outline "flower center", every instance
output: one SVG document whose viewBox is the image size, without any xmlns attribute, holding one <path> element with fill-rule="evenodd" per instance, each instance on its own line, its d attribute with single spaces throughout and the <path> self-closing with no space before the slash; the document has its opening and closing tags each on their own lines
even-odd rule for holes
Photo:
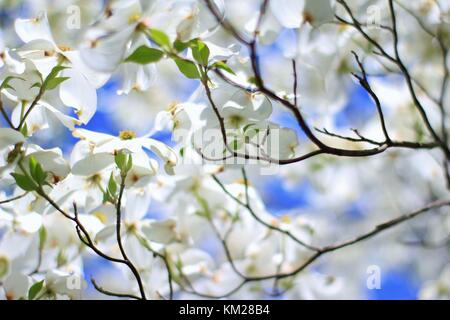
<svg viewBox="0 0 450 320">
<path fill-rule="evenodd" d="M 128 19 L 128 23 L 131 24 L 133 24 L 139 22 L 139 21 L 141 17 L 140 13 L 137 13 L 130 15 Z"/>
<path fill-rule="evenodd" d="M 95 174 L 91 176 L 87 179 L 87 183 L 90 185 L 94 186 L 98 186 L 100 183 L 102 179 L 100 175 L 99 174 Z"/>
<path fill-rule="evenodd" d="M 130 130 L 124 130 L 119 133 L 119 138 L 122 140 L 130 140 L 136 138 L 136 133 L 134 131 Z"/>
<path fill-rule="evenodd" d="M 60 45 L 58 46 L 60 50 L 64 52 L 68 51 L 72 51 L 73 50 L 70 46 L 66 45 Z"/>
<path fill-rule="evenodd" d="M 243 122 L 244 118 L 241 116 L 236 114 L 231 116 L 230 116 L 229 120 L 231 125 L 236 127 L 240 127 L 238 126 Z"/>
<path fill-rule="evenodd" d="M 303 18 L 305 22 L 309 22 L 307 23 L 313 24 L 315 20 L 314 16 L 309 12 L 307 11 L 306 10 L 303 14 Z"/>
<path fill-rule="evenodd" d="M 126 222 L 125 225 L 127 233 L 134 234 L 135 234 L 138 229 L 138 225 L 137 227 L 136 223 L 132 222 Z"/>
</svg>

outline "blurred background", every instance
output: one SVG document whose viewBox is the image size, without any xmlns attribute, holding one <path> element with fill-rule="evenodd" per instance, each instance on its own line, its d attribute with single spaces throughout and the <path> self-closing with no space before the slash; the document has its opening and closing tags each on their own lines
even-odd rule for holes
<svg viewBox="0 0 450 320">
<path fill-rule="evenodd" d="M 439 168 L 429 157 L 426 152 L 393 151 L 370 159 L 341 159 L 322 157 L 281 169 L 276 176 L 262 176 L 251 170 L 250 177 L 253 186 L 257 188 L 268 211 L 275 216 L 281 217 L 285 215 L 305 217 L 324 227 L 325 232 L 321 237 L 325 243 L 347 239 L 385 220 L 422 204 L 429 194 L 433 194 L 430 185 L 433 179 L 441 179 Z M 416 245 L 425 237 L 442 239 L 446 226 L 439 216 L 426 216 L 353 247 L 331 255 L 313 266 L 319 271 L 343 279 L 346 295 L 339 298 L 378 299 L 417 299 L 423 286 L 429 281 L 437 278 L 445 267 L 450 247 L 448 242 L 437 248 Z M 146 92 L 132 92 L 128 95 L 119 95 L 121 80 L 119 76 L 113 76 L 106 85 L 97 91 L 98 97 L 97 113 L 84 128 L 117 136 L 121 130 L 130 129 L 141 135 L 151 131 L 156 114 L 174 104 L 186 101 L 198 87 L 198 82 L 179 76 L 171 62 L 162 62 L 158 64 L 158 77 Z M 82 10 L 82 29 L 101 13 L 103 1 L 51 1 L 39 0 L 28 1 L 0 0 L 0 21 L 1 35 L 6 45 L 11 47 L 20 44 L 14 32 L 14 19 L 32 17 L 43 8 L 50 8 L 49 17 L 55 37 L 77 43 L 84 30 L 69 30 L 65 27 L 64 16 L 69 5 L 79 5 Z M 325 122 L 335 130 L 349 133 L 352 128 L 370 128 L 377 116 L 375 107 L 367 93 L 347 75 L 343 105 Z M 278 41 L 260 48 L 260 58 L 265 75 L 269 78 L 279 70 L 278 66 L 289 63 L 282 55 L 290 30 L 280 33 Z M 44 148 L 60 147 L 68 158 L 76 140 L 70 131 L 56 123 L 52 129 L 39 132 L 33 139 Z M 108 262 L 92 257 L 85 261 L 84 271 L 87 279 L 92 277 L 108 278 L 116 273 Z M 300 138 L 300 149 L 306 142 L 305 137 L 289 113 L 275 105 L 272 120 L 283 126 L 295 129 Z M 368 289 L 366 283 L 369 266 L 378 266 L 381 271 L 381 289 Z M 154 200 L 148 213 L 149 217 L 163 217 L 165 205 Z M 160 131 L 154 137 L 170 145 L 174 145 L 170 131 Z M 94 297 L 96 293 L 90 285 L 85 294 L 89 297 Z M 238 3 L 233 0 L 226 4 L 237 10 Z M 377 79 L 384 82 L 395 84 L 395 79 Z M 416 181 L 423 177 L 427 182 L 421 184 Z"/>
</svg>

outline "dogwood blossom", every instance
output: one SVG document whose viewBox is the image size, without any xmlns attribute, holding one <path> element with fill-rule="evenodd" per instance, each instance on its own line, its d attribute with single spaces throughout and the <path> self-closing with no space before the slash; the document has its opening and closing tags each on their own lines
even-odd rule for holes
<svg viewBox="0 0 450 320">
<path fill-rule="evenodd" d="M 449 1 L 251 0 L 131 0 L 59 2 L 20 0 L 2 5 L 0 43 L 0 299 L 51 300 L 113 297 L 131 299 L 367 299 L 389 294 L 389 280 L 398 277 L 414 279 L 415 297 L 423 299 L 449 299 L 448 249 L 450 227 L 448 215 L 449 151 Z"/>
</svg>

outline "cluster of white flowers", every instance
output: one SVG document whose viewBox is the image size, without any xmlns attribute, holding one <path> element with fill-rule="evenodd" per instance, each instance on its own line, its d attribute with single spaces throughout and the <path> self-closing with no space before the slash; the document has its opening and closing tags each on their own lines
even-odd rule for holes
<svg viewBox="0 0 450 320">
<path fill-rule="evenodd" d="M 367 298 L 366 267 L 381 264 L 383 270 L 413 269 L 421 281 L 420 298 L 450 298 L 449 265 L 450 217 L 448 213 L 450 182 L 449 112 L 450 108 L 450 1 L 354 0 L 128 0 L 102 1 L 24 1 L 0 5 L 0 13 L 11 17 L 0 24 L 0 299 L 69 299 L 114 297 L 136 299 L 230 298 L 258 299 L 279 296 L 290 299 Z M 120 129 L 117 137 L 89 125 L 98 113 L 107 113 Z M 111 81 L 118 85 L 108 106 L 101 105 L 98 93 Z M 105 271 L 85 272 L 92 260 L 111 263 Z M 305 206 L 275 208 L 269 204 L 289 201 L 308 202 Z M 75 141 L 69 148 L 57 147 L 68 132 Z M 158 140 L 158 133 L 171 131 L 173 143 Z M 263 188 L 275 180 L 280 182 L 282 191 Z M 437 211 L 416 220 L 411 219 L 430 211 Z M 344 117 L 349 124 L 338 123 Z"/>
</svg>

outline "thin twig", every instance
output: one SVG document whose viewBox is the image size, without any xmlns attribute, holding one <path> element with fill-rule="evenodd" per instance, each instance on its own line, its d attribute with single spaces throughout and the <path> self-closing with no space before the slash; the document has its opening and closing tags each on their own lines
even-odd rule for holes
<svg viewBox="0 0 450 320">
<path fill-rule="evenodd" d="M 18 200 L 22 198 L 28 194 L 28 192 L 26 192 L 18 196 L 4 200 L 0 201 L 0 205 L 1 205 L 12 202 Z"/>
</svg>

